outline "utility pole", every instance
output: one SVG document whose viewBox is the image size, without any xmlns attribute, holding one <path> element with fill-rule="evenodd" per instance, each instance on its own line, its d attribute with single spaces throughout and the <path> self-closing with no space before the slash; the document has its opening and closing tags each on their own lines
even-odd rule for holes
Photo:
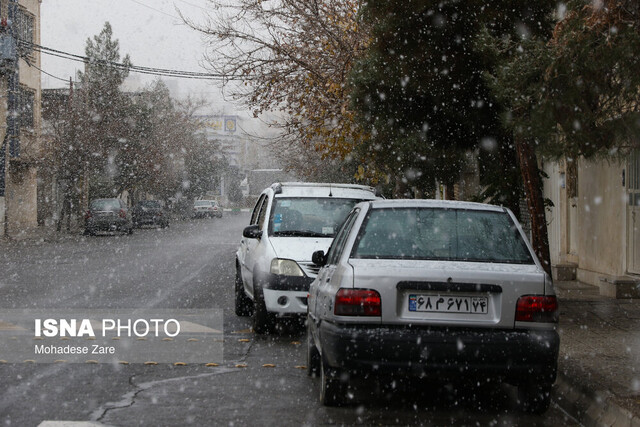
<svg viewBox="0 0 640 427">
<path fill-rule="evenodd" d="M 8 74 L 7 132 L 9 144 L 9 159 L 19 158 L 20 154 L 19 123 L 20 114 L 18 106 L 19 98 L 19 71 L 18 50 L 16 47 L 14 60 L 12 63 L 12 69 Z M 17 47 L 17 29 L 16 27 L 18 15 L 18 0 L 9 0 L 8 8 L 9 34 Z"/>
<path fill-rule="evenodd" d="M 18 106 L 19 98 L 19 66 L 17 42 L 17 30 L 16 26 L 18 15 L 18 0 L 8 0 L 8 18 L 2 18 L 0 25 L 0 49 L 3 74 L 7 75 L 7 106 L 5 135 L 0 148 L 0 195 L 4 200 L 4 205 L 0 213 L 3 226 L 2 234 L 6 235 L 8 230 L 7 211 L 6 185 L 10 170 L 11 159 L 17 159 L 20 155 L 19 122 L 19 110 Z"/>
</svg>

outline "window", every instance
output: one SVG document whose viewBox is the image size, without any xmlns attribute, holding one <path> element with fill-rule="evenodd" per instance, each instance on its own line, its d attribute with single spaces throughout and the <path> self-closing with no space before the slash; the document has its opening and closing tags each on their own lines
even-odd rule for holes
<svg viewBox="0 0 640 427">
<path fill-rule="evenodd" d="M 34 16 L 23 8 L 19 7 L 17 12 L 15 29 L 18 39 L 18 47 L 20 56 L 30 62 L 35 62 L 34 46 L 33 45 L 34 41 L 35 27 L 34 28 L 35 18 Z"/>
<path fill-rule="evenodd" d="M 354 257 L 359 258 L 410 259 L 533 264 L 533 260 L 529 251 L 515 225 L 508 214 L 501 212 L 435 208 L 405 208 L 401 209 L 378 209 L 370 212 L 355 244 Z"/>
<path fill-rule="evenodd" d="M 339 230 L 328 252 L 327 257 L 327 265 L 336 265 L 344 249 L 348 236 L 353 225 L 360 211 L 359 209 L 355 209 L 350 215 Z"/>
<path fill-rule="evenodd" d="M 19 124 L 21 128 L 28 128 L 32 129 L 34 126 L 34 102 L 35 92 L 31 89 L 24 86 L 20 86 L 18 97 Z"/>
<path fill-rule="evenodd" d="M 269 198 L 265 196 L 258 216 L 258 224 L 261 228 L 264 223 L 269 202 Z"/>
<path fill-rule="evenodd" d="M 353 207 L 353 206 L 361 200 L 341 198 L 318 198 L 308 197 L 290 198 L 280 197 L 275 199 L 270 219 L 269 230 L 270 235 L 279 236 L 312 237 L 334 237 L 337 230 Z"/>
<path fill-rule="evenodd" d="M 254 225 L 257 224 L 257 219 L 260 208 L 263 201 L 266 196 L 262 195 L 257 201 L 252 213 L 250 221 L 250 225 Z"/>
<path fill-rule="evenodd" d="M 629 196 L 628 201 L 629 205 L 634 206 L 640 206 L 640 150 L 635 150 L 631 151 L 628 161 L 627 169 L 628 171 L 626 179 L 627 192 Z"/>
</svg>

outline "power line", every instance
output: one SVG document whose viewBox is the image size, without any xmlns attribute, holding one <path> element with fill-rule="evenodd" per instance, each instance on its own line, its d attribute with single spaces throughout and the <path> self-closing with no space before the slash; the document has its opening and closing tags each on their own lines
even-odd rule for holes
<svg viewBox="0 0 640 427">
<path fill-rule="evenodd" d="M 29 63 L 27 64 L 35 68 L 46 75 L 47 75 L 56 79 L 60 80 L 64 82 L 68 82 L 68 80 L 54 75 L 45 71 L 34 64 Z"/>
<path fill-rule="evenodd" d="M 78 55 L 39 45 L 29 41 L 18 39 L 19 44 L 26 47 L 48 55 L 54 56 L 73 61 L 108 66 L 133 72 L 144 74 L 178 78 L 192 79 L 215 80 L 227 81 L 234 80 L 251 80 L 251 77 L 228 76 L 220 74 L 170 69 L 166 69 L 153 67 L 138 66 L 131 64 L 125 64 L 112 61 L 102 60 L 92 60 L 85 56 Z"/>
<path fill-rule="evenodd" d="M 179 20 L 179 18 L 163 11 L 155 8 L 151 6 L 145 4 L 139 1 L 135 0 L 129 0 L 131 1 L 142 6 L 160 13 L 175 19 Z"/>
</svg>

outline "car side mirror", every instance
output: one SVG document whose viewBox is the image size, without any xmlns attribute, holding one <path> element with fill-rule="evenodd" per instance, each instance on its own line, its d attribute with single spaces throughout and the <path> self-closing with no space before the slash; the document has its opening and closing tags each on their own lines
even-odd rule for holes
<svg viewBox="0 0 640 427">
<path fill-rule="evenodd" d="M 261 230 L 259 225 L 251 225 L 244 228 L 243 233 L 243 237 L 244 237 L 252 239 L 260 239 L 262 236 L 262 230 Z"/>
<path fill-rule="evenodd" d="M 320 250 L 319 251 L 315 251 L 312 255 L 312 261 L 315 265 L 322 266 L 326 265 L 327 259 L 326 255 L 325 255 L 324 251 Z"/>
</svg>

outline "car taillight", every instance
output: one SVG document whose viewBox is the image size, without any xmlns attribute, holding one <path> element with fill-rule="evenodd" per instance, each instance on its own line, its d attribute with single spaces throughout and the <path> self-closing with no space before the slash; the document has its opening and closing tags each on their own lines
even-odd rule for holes
<svg viewBox="0 0 640 427">
<path fill-rule="evenodd" d="M 119 216 L 122 218 L 126 218 L 126 214 L 125 210 L 121 209 L 119 212 Z"/>
<path fill-rule="evenodd" d="M 352 289 L 340 288 L 337 293 L 335 299 L 334 314 L 345 316 L 381 316 L 381 299 L 380 295 L 377 291 L 368 289 Z"/>
<path fill-rule="evenodd" d="M 86 211 L 85 215 L 85 219 L 88 219 L 92 217 L 91 212 L 92 211 L 87 210 L 89 211 Z"/>
<path fill-rule="evenodd" d="M 558 323 L 558 307 L 557 298 L 554 296 L 544 296 L 531 295 L 521 297 L 517 300 L 515 321 L 524 322 L 533 322 L 554 323 Z"/>
</svg>

